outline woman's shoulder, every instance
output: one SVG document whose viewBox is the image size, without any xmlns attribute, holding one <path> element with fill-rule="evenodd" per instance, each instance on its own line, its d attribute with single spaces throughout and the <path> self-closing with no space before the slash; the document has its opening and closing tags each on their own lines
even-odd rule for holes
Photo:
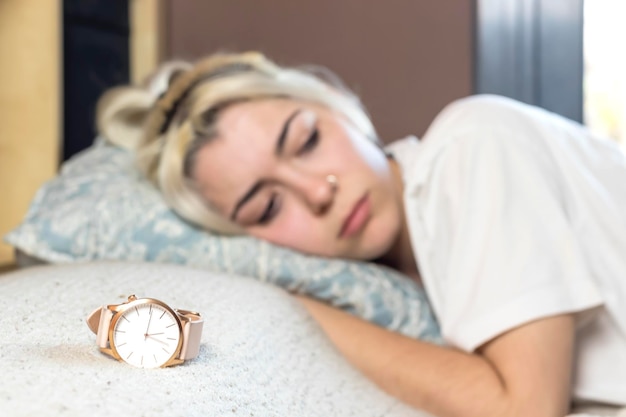
<svg viewBox="0 0 626 417">
<path fill-rule="evenodd" d="M 432 122 L 422 139 L 433 150 L 433 154 L 438 154 L 445 149 L 461 147 L 491 147 L 524 148 L 542 146 L 545 140 L 566 125 L 571 125 L 575 123 L 544 109 L 502 96 L 484 94 L 466 97 L 456 100 L 445 106 Z"/>
<path fill-rule="evenodd" d="M 538 113 L 544 112 L 535 107 L 504 96 L 481 94 L 454 100 L 443 108 L 435 118 L 423 138 L 431 136 L 443 129 L 447 131 L 453 130 L 464 131 L 478 129 L 491 129 L 499 127 L 509 127 L 513 124 L 518 124 L 523 120 L 536 117 Z"/>
<path fill-rule="evenodd" d="M 476 158 L 480 159 L 496 155 L 511 154 L 532 157 L 537 154 L 537 149 L 543 147 L 546 128 L 553 125 L 559 117 L 545 110 L 503 96 L 483 94 L 471 96 L 455 100 L 444 107 L 435 118 L 419 142 L 414 139 L 402 140 L 385 149 L 397 159 L 402 161 L 415 177 L 427 177 L 429 172 L 436 167 L 454 166 L 460 157 L 465 161 Z"/>
<path fill-rule="evenodd" d="M 454 100 L 447 105 L 443 110 L 460 109 L 471 109 L 476 110 L 502 108 L 513 108 L 521 106 L 527 106 L 526 104 L 511 98 L 505 96 L 493 94 L 476 94 Z"/>
</svg>

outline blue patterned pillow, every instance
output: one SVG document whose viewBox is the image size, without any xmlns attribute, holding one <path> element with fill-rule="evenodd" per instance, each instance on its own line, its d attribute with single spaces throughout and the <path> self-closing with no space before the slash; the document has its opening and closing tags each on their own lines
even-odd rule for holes
<svg viewBox="0 0 626 417">
<path fill-rule="evenodd" d="M 156 189 L 134 168 L 132 154 L 98 139 L 94 145 L 64 164 L 58 177 L 47 183 L 38 191 L 22 224 L 4 238 L 7 242 L 27 254 L 48 262 L 63 263 L 97 260 L 149 261 L 190 265 L 208 270 L 252 277 L 281 286 L 287 290 L 310 295 L 392 330 L 417 338 L 440 343 L 440 333 L 423 290 L 416 283 L 392 270 L 373 264 L 307 256 L 249 237 L 231 237 L 212 234 L 189 225 L 167 207 Z"/>
</svg>

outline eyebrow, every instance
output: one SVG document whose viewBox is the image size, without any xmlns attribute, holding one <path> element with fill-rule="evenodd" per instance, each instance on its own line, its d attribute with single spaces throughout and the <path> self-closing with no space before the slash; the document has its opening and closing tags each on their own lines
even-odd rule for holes
<svg viewBox="0 0 626 417">
<path fill-rule="evenodd" d="M 230 217 L 231 221 L 235 221 L 236 218 L 239 211 L 248 201 L 252 199 L 261 188 L 265 185 L 265 181 L 257 181 L 238 201 Z M 297 109 L 287 118 L 283 126 L 276 142 L 275 153 L 278 157 L 282 154 L 291 122 L 303 109 Z"/>
<path fill-rule="evenodd" d="M 281 155 L 284 147 L 284 144 L 286 140 L 289 127 L 292 121 L 303 109 L 297 109 L 287 118 L 279 135 L 276 146 L 275 153 L 277 155 Z"/>
</svg>

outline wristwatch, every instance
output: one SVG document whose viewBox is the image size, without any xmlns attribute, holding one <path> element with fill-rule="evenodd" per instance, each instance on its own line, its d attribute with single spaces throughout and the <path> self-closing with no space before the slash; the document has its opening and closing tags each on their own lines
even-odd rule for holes
<svg viewBox="0 0 626 417">
<path fill-rule="evenodd" d="M 131 295 L 125 303 L 114 305 L 105 305 L 97 309 L 89 315 L 86 321 L 90 329 L 97 334 L 96 342 L 102 352 L 136 367 L 147 368 L 166 367 L 180 364 L 189 359 L 193 359 L 198 355 L 204 318 L 198 313 L 190 311 L 173 309 L 161 301 L 150 298 L 141 298 Z"/>
</svg>

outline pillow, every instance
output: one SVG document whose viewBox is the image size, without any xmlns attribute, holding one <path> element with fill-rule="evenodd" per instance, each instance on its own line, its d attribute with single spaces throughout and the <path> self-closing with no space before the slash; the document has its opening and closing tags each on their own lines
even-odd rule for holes
<svg viewBox="0 0 626 417">
<path fill-rule="evenodd" d="M 0 276 L 0 305 L 6 306 L 0 318 L 0 389 L 0 409 L 15 417 L 41 415 L 100 416 L 128 415 L 163 416 L 299 416 L 419 417 L 427 415 L 411 409 L 383 392 L 345 361 L 302 306 L 283 291 L 266 283 L 174 265 L 139 263 L 98 262 L 79 265 L 51 265 L 28 268 Z M 88 328 L 84 319 L 94 309 L 104 304 L 118 304 L 131 294 L 159 299 L 173 307 L 200 311 L 205 319 L 199 356 L 179 366 L 162 369 L 139 369 L 119 362 L 100 352 L 96 345 L 96 337 Z"/>
<path fill-rule="evenodd" d="M 97 139 L 94 145 L 63 164 L 59 175 L 41 188 L 36 195 L 22 224 L 4 237 L 7 242 L 28 255 L 53 263 L 83 262 L 97 260 L 147 261 L 190 265 L 213 271 L 251 277 L 275 284 L 289 291 L 307 294 L 394 331 L 437 343 L 441 342 L 440 332 L 422 288 L 409 278 L 376 264 L 306 256 L 250 237 L 233 237 L 216 235 L 194 227 L 180 218 L 167 207 L 160 194 L 135 168 L 132 153 Z"/>
</svg>

